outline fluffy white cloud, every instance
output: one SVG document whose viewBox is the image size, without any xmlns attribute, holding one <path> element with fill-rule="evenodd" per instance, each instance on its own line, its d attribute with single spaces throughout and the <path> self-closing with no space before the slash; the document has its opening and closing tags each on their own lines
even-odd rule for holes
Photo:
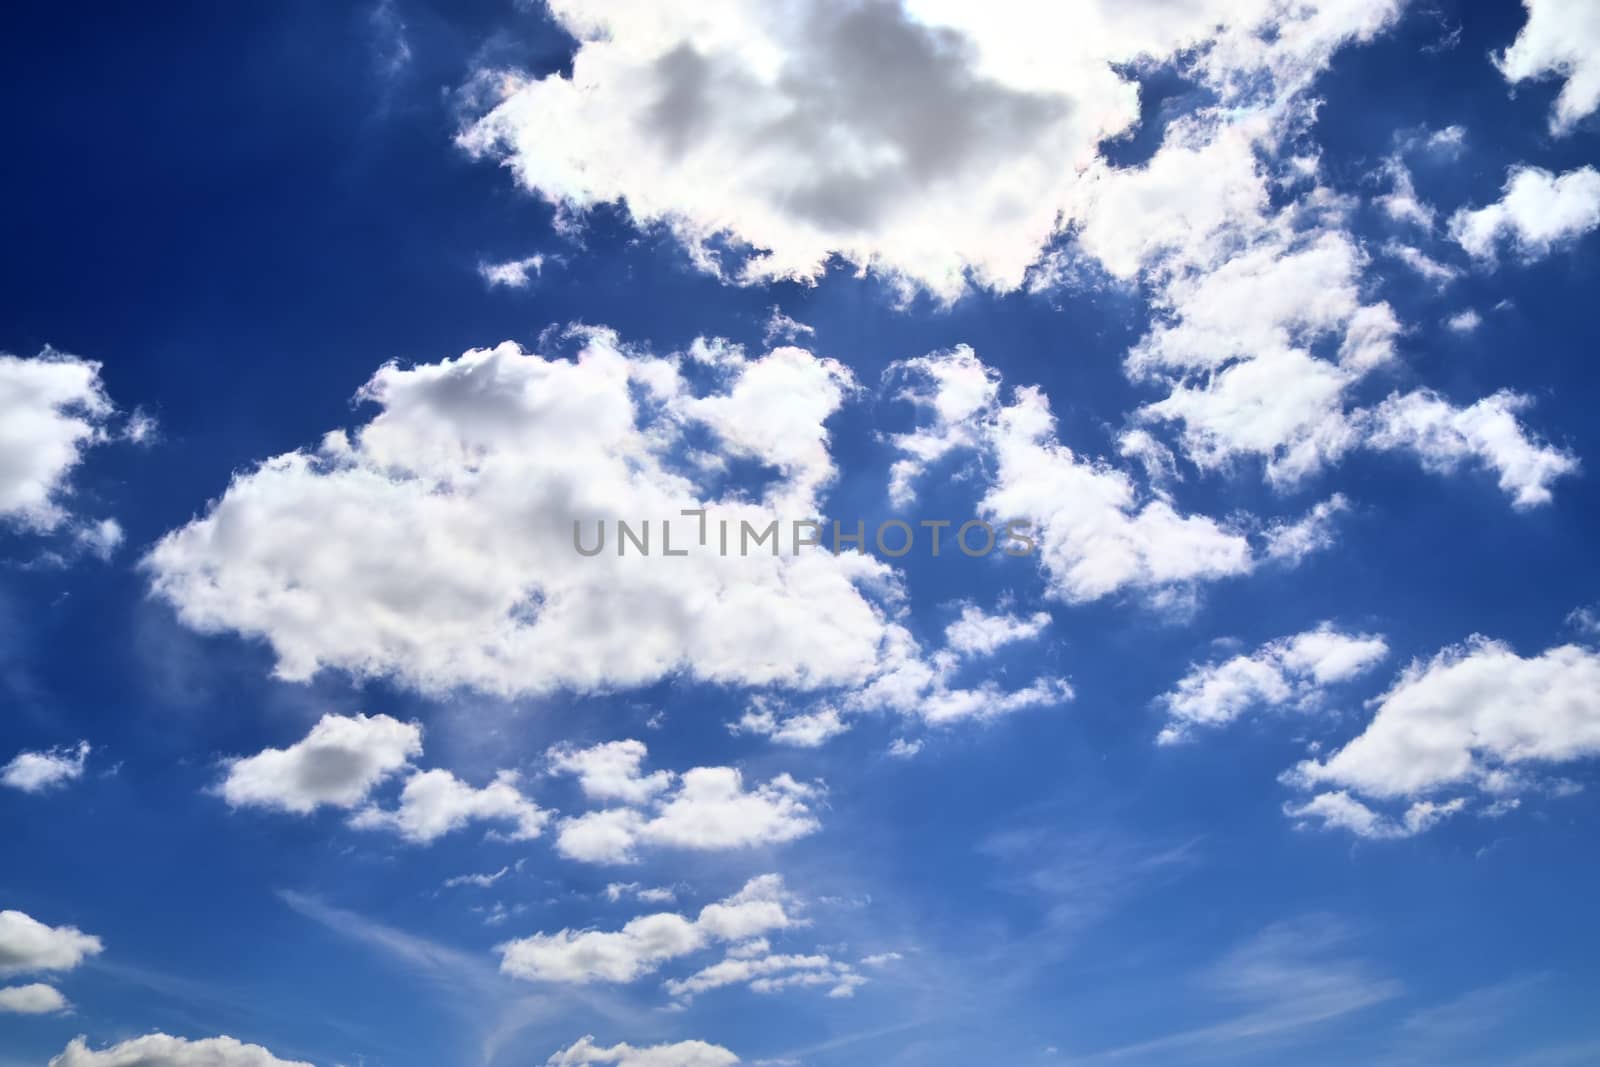
<svg viewBox="0 0 1600 1067">
<path fill-rule="evenodd" d="M 261 1046 L 244 1043 L 227 1036 L 192 1041 L 156 1032 L 98 1050 L 90 1049 L 84 1037 L 74 1038 L 63 1052 L 50 1060 L 47 1067 L 312 1067 L 304 1062 L 279 1059 Z"/>
<path fill-rule="evenodd" d="M 644 774 L 641 767 L 648 754 L 647 745 L 637 740 L 629 739 L 599 744 L 582 750 L 563 745 L 550 749 L 547 755 L 552 772 L 576 775 L 585 796 L 595 800 L 642 804 L 669 788 L 674 780 L 671 772 L 665 770 Z"/>
<path fill-rule="evenodd" d="M 18 910 L 0 910 L 0 976 L 39 971 L 59 971 L 75 969 L 86 957 L 98 955 L 103 949 L 102 940 L 71 926 L 51 927 Z"/>
<path fill-rule="evenodd" d="M 809 806 L 821 787 L 802 784 L 784 773 L 751 789 L 745 788 L 741 773 L 733 767 L 697 767 L 677 776 L 661 771 L 651 776 L 661 787 L 638 795 L 640 806 L 603 809 L 562 820 L 556 848 L 569 858 L 593 863 L 632 863 L 637 848 L 644 845 L 705 851 L 732 849 L 787 842 L 814 832 L 820 826 Z M 578 752 L 562 751 L 563 769 L 581 773 L 577 768 L 596 765 L 586 754 L 599 751 L 605 757 L 624 746 L 642 762 L 646 748 L 638 741 L 613 743 Z M 638 760 L 628 764 L 634 781 L 640 780 Z"/>
<path fill-rule="evenodd" d="M 990 655 L 1005 645 L 1035 638 L 1050 624 L 1050 615 L 1045 612 L 1037 612 L 1025 618 L 1012 613 L 990 614 L 975 604 L 967 603 L 962 606 L 961 617 L 946 627 L 946 649 L 961 655 Z"/>
<path fill-rule="evenodd" d="M 1405 449 L 1415 453 L 1427 469 L 1446 472 L 1472 461 L 1497 473 L 1499 487 L 1510 496 L 1516 508 L 1536 507 L 1552 501 L 1551 483 L 1580 469 L 1577 458 L 1530 435 L 1516 416 L 1530 405 L 1530 399 L 1507 391 L 1498 392 L 1467 407 L 1457 407 L 1428 390 L 1393 395 L 1375 408 L 1366 423 L 1366 440 L 1372 447 Z"/>
<path fill-rule="evenodd" d="M 1375 701 L 1377 711 L 1362 734 L 1325 759 L 1302 761 L 1285 779 L 1305 789 L 1329 787 L 1384 801 L 1429 799 L 1449 792 L 1505 798 L 1538 786 L 1543 769 L 1600 754 L 1600 653 L 1579 645 L 1561 645 L 1532 658 L 1521 657 L 1505 644 L 1478 636 L 1464 645 L 1445 649 L 1430 660 L 1411 663 L 1391 689 Z"/>
<path fill-rule="evenodd" d="M 0 352 L 0 519 L 38 530 L 55 530 L 68 516 L 63 502 L 69 491 L 68 478 L 88 448 L 109 439 L 108 422 L 115 411 L 100 380 L 100 364 L 47 348 L 34 359 Z"/>
<path fill-rule="evenodd" d="M 1481 327 L 1483 321 L 1481 315 L 1474 309 L 1469 308 L 1450 316 L 1444 321 L 1444 326 L 1452 332 L 1463 335 L 1471 334 Z"/>
<path fill-rule="evenodd" d="M 634 918 L 617 931 L 563 929 L 553 934 L 538 934 L 498 946 L 502 972 L 532 981 L 583 984 L 597 982 L 628 983 L 658 970 L 666 961 L 692 954 L 713 943 L 739 941 L 804 923 L 791 913 L 796 904 L 779 875 L 769 874 L 752 879 L 735 895 L 704 907 L 693 921 L 668 911 Z"/>
<path fill-rule="evenodd" d="M 1557 134 L 1570 130 L 1576 123 L 1600 107 L 1600 10 L 1588 0 L 1523 0 L 1530 17 L 1511 46 L 1495 60 L 1502 73 L 1511 83 L 1557 76 L 1565 80 L 1549 123 Z"/>
<path fill-rule="evenodd" d="M 727 1049 L 696 1040 L 642 1047 L 622 1043 L 606 1048 L 595 1045 L 593 1036 L 585 1036 L 568 1048 L 554 1053 L 547 1061 L 547 1067 L 586 1067 L 590 1065 L 610 1065 L 614 1067 L 729 1067 L 740 1062 L 739 1058 Z"/>
<path fill-rule="evenodd" d="M 190 627 L 264 637 L 277 653 L 279 675 L 304 680 L 326 666 L 394 680 L 432 693 L 466 686 L 506 695 L 644 685 L 680 673 L 715 683 L 815 687 L 860 684 L 875 668 L 887 620 L 874 598 L 892 592 L 893 572 L 866 554 L 820 550 L 723 555 L 713 550 L 721 521 L 765 527 L 775 516 L 730 488 L 719 497 L 695 480 L 709 477 L 690 454 L 711 433 L 716 459 L 760 455 L 779 468 L 766 499 L 785 502 L 787 520 L 816 514 L 809 492 L 832 473 L 823 423 L 844 394 L 843 368 L 792 348 L 752 361 L 727 346 L 696 345 L 694 373 L 718 377 L 722 388 L 700 396 L 688 384 L 678 361 L 629 351 L 609 332 L 591 330 L 576 361 L 533 355 L 510 343 L 435 364 L 380 369 L 360 395 L 381 409 L 355 433 L 332 432 L 318 451 L 281 455 L 238 477 L 205 516 L 166 536 L 144 561 L 156 590 Z M 653 525 L 653 555 L 607 550 L 589 559 L 577 554 L 573 528 L 581 520 L 587 545 L 597 522 Z M 704 507 L 711 544 L 683 558 L 663 558 L 662 524 L 671 519 L 674 553 L 698 544 L 699 521 L 680 512 Z"/>
<path fill-rule="evenodd" d="M 46 1014 L 61 1011 L 68 1007 L 68 1001 L 54 987 L 41 983 L 34 983 L 26 985 L 0 988 L 0 1013 L 29 1014 Z"/>
<path fill-rule="evenodd" d="M 1352 679 L 1372 669 L 1388 654 L 1387 644 L 1380 635 L 1343 633 L 1326 622 L 1318 628 L 1269 642 L 1249 654 L 1193 668 L 1172 691 L 1159 698 L 1170 719 L 1157 738 L 1162 745 L 1187 740 L 1197 728 L 1222 726 L 1257 708 L 1311 708 L 1321 701 L 1328 686 Z"/>
<path fill-rule="evenodd" d="M 1547 170 L 1524 165 L 1511 168 L 1501 199 L 1480 209 L 1461 209 L 1451 217 L 1449 228 L 1451 237 L 1475 258 L 1493 260 L 1501 246 L 1508 243 L 1522 260 L 1529 261 L 1545 257 L 1560 246 L 1600 227 L 1600 171 L 1589 165 L 1558 176 Z"/>
<path fill-rule="evenodd" d="M 1133 480 L 1123 472 L 1078 456 L 1056 439 L 1054 418 L 1044 394 L 1034 387 L 1016 389 L 1009 405 L 999 402 L 997 380 L 967 346 L 905 362 L 896 368 L 914 383 L 909 393 L 934 414 L 933 437 L 960 447 L 977 447 L 993 460 L 992 480 L 979 511 L 996 522 L 1027 521 L 1053 595 L 1068 601 L 1089 601 L 1129 588 L 1161 591 L 1251 570 L 1253 562 L 1248 539 L 1206 518 L 1180 515 L 1165 499 L 1140 500 Z M 909 467 L 897 465 L 895 477 L 907 484 L 921 468 L 926 449 L 914 444 Z M 902 447 L 919 435 L 897 438 Z M 959 399 L 946 399 L 951 390 L 959 391 Z"/>
<path fill-rule="evenodd" d="M 374 787 L 397 772 L 422 752 L 421 727 L 413 723 L 402 723 L 384 714 L 345 716 L 325 714 L 304 739 L 284 749 L 270 749 L 231 762 L 218 791 L 231 807 L 263 807 L 306 815 L 324 805 L 348 809 L 361 804 Z"/>
<path fill-rule="evenodd" d="M 758 698 L 739 720 L 728 725 L 732 733 L 746 733 L 766 736 L 775 743 L 803 748 L 819 747 L 832 738 L 848 731 L 851 727 L 837 708 L 825 706 L 809 711 L 792 714 L 781 714 L 766 701 Z"/>
<path fill-rule="evenodd" d="M 445 770 L 435 769 L 411 774 L 402 790 L 398 809 L 389 812 L 376 807 L 366 807 L 351 818 L 351 826 L 362 829 L 390 829 L 412 843 L 427 844 L 474 821 L 487 821 L 511 825 L 502 835 L 513 841 L 537 839 L 552 815 L 522 795 L 518 787 L 519 776 L 513 771 L 500 771 L 490 784 L 476 790 Z"/>
<path fill-rule="evenodd" d="M 550 12 L 580 42 L 570 75 L 530 79 L 505 71 L 481 71 L 477 83 L 490 108 L 459 140 L 469 152 L 501 158 L 524 185 L 571 214 L 601 203 L 622 203 L 637 224 L 665 226 L 683 242 L 701 268 L 742 281 L 817 277 L 833 255 L 951 301 L 971 283 L 1000 290 L 1017 289 L 1049 241 L 1073 220 L 1101 140 L 1130 128 L 1138 118 L 1137 86 L 1115 68 L 1142 58 L 1192 57 L 1192 72 L 1233 102 L 1267 82 L 1283 93 L 1305 84 L 1341 43 L 1376 34 L 1396 13 L 1395 0 L 1331 0 L 1290 6 L 1268 0 L 1100 1 L 1057 11 L 1019 0 L 976 6 L 944 0 L 882 0 L 850 5 L 772 0 L 721 0 L 681 10 L 641 1 L 556 0 Z"/>
<path fill-rule="evenodd" d="M 21 751 L 0 770 L 0 784 L 34 794 L 80 779 L 84 773 L 86 760 L 91 748 L 86 741 L 82 741 L 70 748 L 63 747 L 42 751 Z"/>
</svg>

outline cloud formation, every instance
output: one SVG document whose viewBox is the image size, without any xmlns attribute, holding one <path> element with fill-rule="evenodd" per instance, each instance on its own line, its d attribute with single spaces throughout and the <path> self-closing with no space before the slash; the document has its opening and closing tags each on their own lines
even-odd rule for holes
<svg viewBox="0 0 1600 1067">
<path fill-rule="evenodd" d="M 43 751 L 24 751 L 19 753 L 0 770 L 0 784 L 29 793 L 43 792 L 80 779 L 84 773 L 86 761 L 91 748 L 85 740 L 72 747 L 60 747 Z"/>
</svg>

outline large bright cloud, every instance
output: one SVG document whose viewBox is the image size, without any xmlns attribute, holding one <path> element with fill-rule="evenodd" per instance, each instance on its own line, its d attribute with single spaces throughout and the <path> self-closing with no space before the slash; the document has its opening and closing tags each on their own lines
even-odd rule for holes
<svg viewBox="0 0 1600 1067">
<path fill-rule="evenodd" d="M 53 530 L 67 519 L 66 497 L 70 494 L 69 476 L 89 448 L 110 438 L 108 423 L 115 410 L 101 383 L 100 364 L 48 349 L 31 359 L 0 352 L 0 519 L 38 530 Z"/>
<path fill-rule="evenodd" d="M 284 749 L 271 749 L 231 762 L 220 788 L 221 796 L 233 807 L 262 807 L 302 814 L 310 813 L 323 805 L 348 809 L 360 804 L 377 784 L 399 771 L 422 752 L 421 727 L 413 723 L 403 723 L 385 715 L 328 716 L 323 716 L 305 738 Z"/>
<path fill-rule="evenodd" d="M 1558 76 L 1564 81 L 1549 123 L 1555 133 L 1563 133 L 1600 107 L 1600 8 L 1589 0 L 1523 0 L 1530 17 L 1511 46 L 1495 60 L 1502 73 L 1512 83 Z"/>
<path fill-rule="evenodd" d="M 670 228 L 703 268 L 746 281 L 818 277 L 832 255 L 950 300 L 974 283 L 999 290 L 1017 289 L 1048 243 L 1075 217 L 1082 176 L 1096 163 L 1099 141 L 1129 129 L 1138 118 L 1138 86 L 1115 65 L 1193 55 L 1194 73 L 1231 99 L 1266 80 L 1283 91 L 1304 84 L 1342 42 L 1376 34 L 1398 10 L 1394 0 L 1343 0 L 1290 6 L 1268 0 L 1098 1 L 1056 10 L 1016 0 L 980 5 L 934 0 L 784 3 L 779 0 L 724 0 L 691 6 L 555 0 L 550 12 L 580 43 L 570 74 L 531 79 L 509 71 L 481 71 L 477 83 L 490 109 L 459 138 L 466 150 L 504 160 L 522 184 L 569 212 L 620 201 L 637 223 Z M 724 262 L 726 243 L 756 251 L 737 265 Z"/>
<path fill-rule="evenodd" d="M 196 1040 L 155 1033 L 132 1039 L 99 1050 L 91 1049 L 84 1037 L 73 1038 L 64 1051 L 50 1060 L 47 1067 L 313 1067 L 306 1062 L 280 1059 L 261 1046 L 245 1043 L 227 1036 Z"/>
<path fill-rule="evenodd" d="M 890 590 L 890 570 L 864 554 L 816 551 L 663 557 L 660 523 L 672 519 L 676 553 L 697 540 L 697 519 L 679 517 L 684 509 L 706 508 L 712 549 L 719 524 L 813 518 L 812 491 L 831 474 L 823 422 L 838 404 L 849 374 L 836 364 L 790 348 L 748 362 L 735 350 L 697 346 L 688 371 L 720 378 L 723 387 L 702 396 L 689 386 L 681 362 L 629 351 L 610 333 L 591 330 L 576 361 L 532 354 L 510 343 L 435 364 L 382 368 L 360 394 L 380 410 L 354 433 L 331 432 L 317 451 L 283 454 L 238 477 L 205 516 L 165 537 L 145 560 L 156 589 L 191 627 L 261 636 L 277 651 L 279 675 L 301 680 L 326 667 L 387 677 L 433 692 L 465 686 L 507 695 L 642 685 L 679 673 L 719 683 L 810 687 L 859 683 L 873 672 L 887 621 L 871 595 Z M 783 427 L 785 444 L 768 459 L 780 468 L 767 495 L 782 513 L 709 489 L 718 457 L 685 443 L 690 432 L 712 433 L 721 461 L 763 453 L 763 426 Z M 655 525 L 654 554 L 616 554 L 614 537 L 602 554 L 584 559 L 574 545 L 574 523 Z"/>
<path fill-rule="evenodd" d="M 1580 645 L 1561 645 L 1531 658 L 1520 656 L 1505 643 L 1479 637 L 1409 666 L 1390 690 L 1377 699 L 1374 716 L 1361 735 L 1324 759 L 1303 761 L 1286 777 L 1301 788 L 1354 793 L 1374 800 L 1427 802 L 1487 798 L 1490 803 L 1515 803 L 1517 795 L 1546 785 L 1550 769 L 1600 754 L 1600 653 Z M 1349 808 L 1348 798 L 1332 803 Z"/>
</svg>

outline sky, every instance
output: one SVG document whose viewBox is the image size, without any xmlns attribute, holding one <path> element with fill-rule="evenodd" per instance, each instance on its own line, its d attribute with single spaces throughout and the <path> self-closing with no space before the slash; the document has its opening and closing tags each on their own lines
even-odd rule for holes
<svg viewBox="0 0 1600 1067">
<path fill-rule="evenodd" d="M 0 19 L 0 102 L 10 159 L 0 179 L 0 791 L 0 1067 L 245 1067 L 1240 1064 L 1553 1067 L 1599 1063 L 1596 819 L 1600 819 L 1600 501 L 1596 293 L 1600 280 L 1600 11 L 1587 0 L 1090 0 L 1074 5 L 938 0 L 521 0 L 331 4 L 8 7 Z"/>
</svg>

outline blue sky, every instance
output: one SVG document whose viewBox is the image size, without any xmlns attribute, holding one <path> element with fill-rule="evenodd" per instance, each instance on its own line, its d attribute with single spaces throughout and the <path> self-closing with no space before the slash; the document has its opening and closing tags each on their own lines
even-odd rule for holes
<svg viewBox="0 0 1600 1067">
<path fill-rule="evenodd" d="M 1600 26 L 1586 0 L 1096 3 L 1065 13 L 1029 3 L 385 3 L 96 11 L 28 4 L 6 13 L 0 375 L 0 1063 L 57 1067 L 483 1064 L 1392 1064 L 1545 1067 L 1596 1062 L 1596 755 L 1600 755 L 1600 572 L 1594 558 L 1600 184 L 1595 145 Z M 776 557 L 578 557 L 571 523 L 672 518 L 681 506 L 746 521 L 907 522 L 920 537 L 905 557 L 792 549 Z M 931 555 L 923 520 L 1027 522 L 1030 557 Z"/>
</svg>

